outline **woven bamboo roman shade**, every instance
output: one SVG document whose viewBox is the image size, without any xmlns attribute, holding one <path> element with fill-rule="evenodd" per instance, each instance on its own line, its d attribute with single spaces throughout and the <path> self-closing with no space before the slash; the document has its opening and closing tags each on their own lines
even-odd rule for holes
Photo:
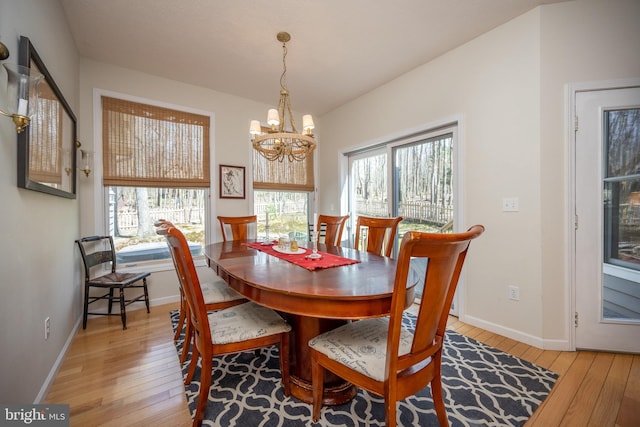
<svg viewBox="0 0 640 427">
<path fill-rule="evenodd" d="M 309 153 L 304 160 L 296 161 L 290 161 L 286 159 L 282 161 L 270 161 L 260 155 L 258 151 L 253 150 L 253 187 L 257 190 L 280 191 L 314 191 L 315 187 L 314 180 L 314 160 L 313 152 Z"/>
<path fill-rule="evenodd" d="M 58 184 L 62 182 L 63 153 L 62 142 L 62 134 L 56 130 L 62 129 L 62 107 L 48 84 L 40 84 L 38 90 L 38 113 L 31 121 L 30 129 L 29 158 L 29 178 L 35 181 L 52 184 Z"/>
<path fill-rule="evenodd" d="M 146 104 L 102 96 L 103 124 L 103 182 L 105 186 L 166 187 L 210 187 L 209 139 L 210 117 Z"/>
</svg>

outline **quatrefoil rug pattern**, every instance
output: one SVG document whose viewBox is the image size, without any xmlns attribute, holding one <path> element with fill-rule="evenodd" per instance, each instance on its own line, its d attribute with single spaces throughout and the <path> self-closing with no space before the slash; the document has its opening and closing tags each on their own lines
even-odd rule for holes
<svg viewBox="0 0 640 427">
<path fill-rule="evenodd" d="M 548 395 L 558 378 L 557 374 L 452 331 L 447 331 L 443 355 L 442 378 L 448 417 L 451 426 L 522 426 Z M 311 406 L 292 397 L 285 397 L 281 386 L 277 347 L 262 349 L 258 357 L 253 351 L 222 356 L 214 358 L 212 386 L 209 391 L 209 400 L 203 424 L 209 426 L 280 426 L 284 427 L 311 426 L 384 426 L 384 408 L 382 398 L 360 390 L 355 399 L 345 405 L 323 408 L 320 421 L 313 424 L 311 417 Z M 429 386 L 417 394 L 398 403 L 398 426 L 438 426 Z M 193 382 L 185 388 L 190 410 L 194 414 L 200 383 L 200 370 L 198 367 Z M 411 328 L 415 321 L 415 315 L 405 314 L 405 327 Z M 170 314 L 174 330 L 179 316 L 176 310 Z M 179 355 L 183 344 L 182 335 L 176 344 Z M 186 377 L 188 359 L 182 368 Z"/>
</svg>

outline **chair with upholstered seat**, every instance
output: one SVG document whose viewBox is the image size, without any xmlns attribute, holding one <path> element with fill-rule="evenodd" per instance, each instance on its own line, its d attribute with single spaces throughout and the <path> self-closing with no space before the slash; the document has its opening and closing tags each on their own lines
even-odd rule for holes
<svg viewBox="0 0 640 427">
<path fill-rule="evenodd" d="M 334 246 L 341 246 L 343 229 L 350 215 L 338 216 L 333 216 L 320 214 L 317 218 L 317 222 L 319 230 L 319 242 Z M 310 225 L 309 230 L 314 232 L 313 225 Z"/>
<path fill-rule="evenodd" d="M 85 274 L 83 318 L 83 329 L 86 329 L 88 315 L 120 315 L 123 329 L 126 329 L 126 306 L 137 301 L 144 301 L 148 314 L 150 310 L 147 283 L 148 272 L 132 273 L 117 271 L 116 256 L 113 238 L 109 236 L 91 236 L 75 240 L 79 248 L 84 266 Z M 89 305 L 102 300 L 108 300 L 107 312 L 89 312 Z M 142 289 L 142 293 L 135 297 L 126 298 L 125 289 Z M 98 296 L 90 295 L 90 288 L 108 289 L 108 293 Z M 112 307 L 114 302 L 119 303 L 120 313 L 112 313 Z M 118 295 L 113 294 L 117 288 Z"/>
<path fill-rule="evenodd" d="M 223 241 L 236 240 L 256 239 L 257 231 L 257 215 L 252 215 L 250 216 L 239 216 L 235 217 L 223 216 L 218 216 L 222 232 Z"/>
<path fill-rule="evenodd" d="M 208 311 L 218 310 L 238 305 L 247 301 L 244 297 L 230 288 L 226 282 L 220 278 L 216 278 L 211 282 L 201 282 L 201 286 L 206 307 Z M 180 360 L 182 364 L 187 358 L 192 341 L 194 332 L 191 324 L 189 320 L 189 310 L 185 294 L 180 286 L 180 297 L 179 318 L 174 337 L 174 341 L 179 338 L 184 325 L 186 321 L 185 333 L 182 352 Z M 157 227 L 168 226 L 175 227 L 173 223 L 164 219 L 160 219 L 153 224 Z"/>
<path fill-rule="evenodd" d="M 402 221 L 402 217 L 383 218 L 360 216 L 357 219 L 354 246 L 356 249 L 363 250 L 383 256 L 390 257 L 392 252 L 399 223 Z"/>
<path fill-rule="evenodd" d="M 187 376 L 187 383 L 192 379 L 198 357 L 201 357 L 201 372 L 199 394 L 193 421 L 193 426 L 201 426 L 209 395 L 213 371 L 213 356 L 246 351 L 274 345 L 279 346 L 280 367 L 285 397 L 290 394 L 289 369 L 289 334 L 291 327 L 274 311 L 258 304 L 250 302 L 208 313 L 203 294 L 190 250 L 186 239 L 180 230 L 168 224 L 163 224 L 156 229 L 157 234 L 164 236 L 167 240 L 177 274 L 189 308 L 190 321 L 195 331 L 195 342 L 190 370 Z"/>
<path fill-rule="evenodd" d="M 414 394 L 430 384 L 435 408 L 440 425 L 448 426 L 441 381 L 441 367 L 442 349 L 449 310 L 471 240 L 481 235 L 485 229 L 482 225 L 475 225 L 466 232 L 455 234 L 423 233 L 409 230 L 403 237 L 398 256 L 390 315 L 388 317 L 359 320 L 320 335 L 309 341 L 312 364 L 313 421 L 318 421 L 322 404 L 324 370 L 328 370 L 347 381 L 372 393 L 384 397 L 387 427 L 396 426 L 396 402 Z M 413 332 L 403 326 L 403 313 L 405 308 L 407 284 L 416 283 L 424 278 L 424 295 L 418 313 Z M 411 257 L 428 258 L 425 276 L 419 278 L 410 268 Z"/>
</svg>

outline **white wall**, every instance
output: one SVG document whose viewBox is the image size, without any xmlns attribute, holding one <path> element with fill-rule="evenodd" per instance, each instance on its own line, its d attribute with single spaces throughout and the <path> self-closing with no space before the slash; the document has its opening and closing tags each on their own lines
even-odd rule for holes
<svg viewBox="0 0 640 427">
<path fill-rule="evenodd" d="M 465 280 L 461 292 L 462 320 L 540 347 L 565 349 L 569 344 L 569 300 L 567 226 L 568 170 L 564 85 L 570 82 L 640 76 L 638 45 L 640 38 L 640 2 L 632 0 L 581 0 L 537 8 L 355 100 L 319 118 L 317 128 L 321 130 L 319 179 L 320 211 L 329 211 L 341 195 L 339 151 L 345 151 L 457 115 L 461 117 L 460 140 L 463 158 L 462 229 L 479 222 L 486 226 L 486 233 L 472 244 L 465 270 Z M 516 213 L 501 212 L 502 197 L 519 197 L 520 211 Z M 520 286 L 520 302 L 507 300 L 507 285 Z"/>
<path fill-rule="evenodd" d="M 79 236 L 78 201 L 17 188 L 17 137 L 12 121 L 3 117 L 0 121 L 0 215 L 3 225 L 2 242 L 0 246 L 0 349 L 0 403 L 25 403 L 35 401 L 42 386 L 79 317 L 79 284 L 80 266 L 74 242 Z M 79 120 L 83 118 L 78 106 L 78 56 L 62 10 L 57 1 L 45 0 L 29 0 L 11 1 L 1 0 L 0 5 L 0 40 L 9 48 L 11 56 L 6 62 L 18 63 L 18 40 L 21 34 L 29 38 Z M 0 106 L 6 102 L 6 72 L 0 66 Z M 51 334 L 48 340 L 44 341 L 44 318 L 51 317 Z"/>
</svg>

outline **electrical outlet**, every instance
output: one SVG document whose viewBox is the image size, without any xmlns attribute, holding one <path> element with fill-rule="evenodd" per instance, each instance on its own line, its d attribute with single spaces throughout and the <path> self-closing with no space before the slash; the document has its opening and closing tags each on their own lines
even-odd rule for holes
<svg viewBox="0 0 640 427">
<path fill-rule="evenodd" d="M 511 300 L 515 301 L 519 301 L 519 288 L 516 286 L 509 286 L 508 289 L 508 299 Z"/>
<path fill-rule="evenodd" d="M 47 317 L 44 322 L 45 332 L 45 339 L 46 341 L 49 337 L 51 329 L 50 328 L 50 317 Z"/>
</svg>

